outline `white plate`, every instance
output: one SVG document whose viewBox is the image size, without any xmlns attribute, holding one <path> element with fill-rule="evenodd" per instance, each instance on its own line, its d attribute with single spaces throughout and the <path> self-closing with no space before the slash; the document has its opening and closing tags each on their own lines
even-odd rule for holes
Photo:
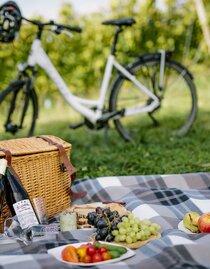
<svg viewBox="0 0 210 269">
<path fill-rule="evenodd" d="M 62 262 L 71 265 L 73 265 L 86 266 L 84 267 L 96 265 L 107 264 L 121 261 L 122 260 L 129 258 L 135 255 L 135 252 L 132 250 L 126 247 L 127 248 L 127 252 L 118 258 L 112 259 L 105 261 L 94 263 L 85 263 L 79 262 L 81 263 L 76 263 L 64 261 L 61 257 L 61 253 L 64 248 L 70 245 L 75 247 L 77 248 L 83 244 L 89 243 L 87 242 L 84 242 L 80 243 L 70 244 L 58 247 L 48 250 L 48 253 L 55 257 L 58 260 Z M 106 244 L 115 245 L 117 244 L 114 244 L 106 242 Z M 100 242 L 103 243 L 105 242 Z"/>
<path fill-rule="evenodd" d="M 194 233 L 192 232 L 188 229 L 184 227 L 183 221 L 184 220 L 180 221 L 178 225 L 178 229 L 188 234 L 196 234 L 198 233 Z"/>
</svg>

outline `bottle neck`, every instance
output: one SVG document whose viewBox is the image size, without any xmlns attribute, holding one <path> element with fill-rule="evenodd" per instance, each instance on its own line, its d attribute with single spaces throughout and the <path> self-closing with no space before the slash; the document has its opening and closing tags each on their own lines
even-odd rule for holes
<svg viewBox="0 0 210 269">
<path fill-rule="evenodd" d="M 12 170 L 8 169 L 6 171 L 6 179 L 7 177 L 6 184 L 6 188 L 10 188 L 13 193 L 17 193 L 17 195 L 16 199 L 20 200 L 29 199 L 27 192 L 23 186 L 16 177 L 11 171 Z"/>
</svg>

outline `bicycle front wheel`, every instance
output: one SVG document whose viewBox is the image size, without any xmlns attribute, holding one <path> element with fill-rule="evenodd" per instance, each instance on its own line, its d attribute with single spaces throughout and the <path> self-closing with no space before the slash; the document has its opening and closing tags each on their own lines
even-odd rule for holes
<svg viewBox="0 0 210 269">
<path fill-rule="evenodd" d="M 119 75 L 115 81 L 112 88 L 109 103 L 109 107 L 110 111 L 116 111 L 125 109 L 125 116 L 114 120 L 115 127 L 120 134 L 125 140 L 134 141 L 139 141 L 141 129 L 148 125 L 148 121 L 157 124 L 161 124 L 161 127 L 164 128 L 167 133 L 170 132 L 182 135 L 187 132 L 195 120 L 197 109 L 197 100 L 196 89 L 191 76 L 187 69 L 175 61 L 170 60 L 166 60 L 163 81 L 163 87 L 160 87 L 160 60 L 154 57 L 145 61 L 139 60 L 130 65 L 129 72 L 135 75 L 138 80 L 159 98 L 160 102 L 160 106 L 150 113 L 136 113 L 126 117 L 126 110 L 131 107 L 135 108 L 144 107 L 151 103 L 151 99 L 144 94 L 129 80 L 123 76 Z"/>
<path fill-rule="evenodd" d="M 0 93 L 0 133 L 8 133 L 3 136 L 6 138 L 12 138 L 17 133 L 19 137 L 25 136 L 29 136 L 33 135 L 34 130 L 37 117 L 38 117 L 38 105 L 36 93 L 33 89 L 27 89 L 27 83 L 20 80 L 16 80 L 8 86 L 5 90 Z"/>
</svg>

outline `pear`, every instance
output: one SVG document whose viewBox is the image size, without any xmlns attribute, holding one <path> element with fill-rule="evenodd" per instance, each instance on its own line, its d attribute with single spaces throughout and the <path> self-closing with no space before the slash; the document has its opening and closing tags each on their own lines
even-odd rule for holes
<svg viewBox="0 0 210 269">
<path fill-rule="evenodd" d="M 183 223 L 185 228 L 186 228 L 192 232 L 195 233 L 199 233 L 198 224 L 198 220 L 200 216 L 197 212 L 196 212 L 191 211 L 186 214 L 185 215 L 183 219 Z"/>
</svg>

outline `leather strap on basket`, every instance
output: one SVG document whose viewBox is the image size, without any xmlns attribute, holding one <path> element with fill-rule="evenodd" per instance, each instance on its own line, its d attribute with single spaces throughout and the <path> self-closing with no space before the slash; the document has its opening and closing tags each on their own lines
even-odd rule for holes
<svg viewBox="0 0 210 269">
<path fill-rule="evenodd" d="M 75 180 L 76 176 L 76 170 L 69 160 L 65 150 L 63 146 L 63 145 L 60 144 L 54 141 L 48 137 L 46 136 L 37 136 L 37 138 L 40 138 L 46 141 L 51 145 L 53 145 L 57 147 L 59 151 L 62 163 L 61 164 L 61 168 L 64 172 L 65 171 L 64 169 L 65 167 L 71 177 L 71 181 Z M 80 198 L 86 195 L 87 193 L 86 191 L 80 192 L 75 192 L 71 190 L 70 189 L 72 197 L 76 199 L 76 198 Z"/>
<path fill-rule="evenodd" d="M 5 149 L 0 149 L 0 151 L 4 152 L 5 154 L 5 159 L 7 160 L 7 164 L 10 168 L 10 169 L 12 172 L 20 182 L 21 182 L 21 181 L 18 175 L 15 171 L 13 167 L 12 166 L 12 155 L 10 151 L 11 150 Z"/>
</svg>

